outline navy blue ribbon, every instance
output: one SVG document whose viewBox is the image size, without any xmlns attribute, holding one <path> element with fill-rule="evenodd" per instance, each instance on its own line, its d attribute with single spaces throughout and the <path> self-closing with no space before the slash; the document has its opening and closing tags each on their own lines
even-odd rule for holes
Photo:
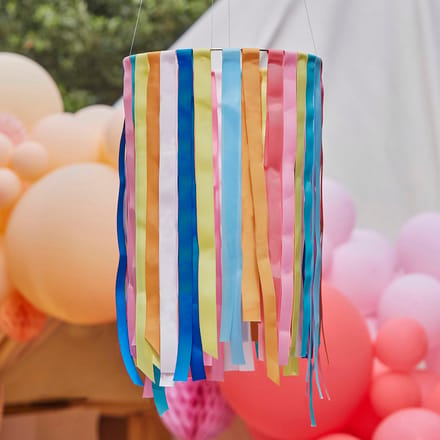
<svg viewBox="0 0 440 440">
<path fill-rule="evenodd" d="M 116 296 L 117 328 L 118 336 L 122 358 L 126 369 L 133 383 L 142 387 L 143 383 L 138 373 L 134 362 L 130 352 L 130 347 L 128 331 L 126 302 L 125 293 L 125 288 L 127 265 L 127 256 L 124 226 L 124 198 L 126 185 L 125 170 L 125 123 L 120 141 L 119 160 L 119 189 L 117 211 L 117 233 L 119 252 L 120 256 L 117 273 L 116 284 Z"/>
<path fill-rule="evenodd" d="M 206 379 L 203 358 L 199 321 L 198 292 L 198 255 L 196 193 L 194 152 L 194 106 L 193 83 L 193 55 L 190 49 L 176 50 L 179 68 L 178 79 L 179 84 L 178 93 L 178 239 L 179 243 L 178 260 L 179 292 L 179 341 L 176 368 L 174 376 L 174 381 L 187 381 L 190 365 L 193 380 Z"/>
</svg>

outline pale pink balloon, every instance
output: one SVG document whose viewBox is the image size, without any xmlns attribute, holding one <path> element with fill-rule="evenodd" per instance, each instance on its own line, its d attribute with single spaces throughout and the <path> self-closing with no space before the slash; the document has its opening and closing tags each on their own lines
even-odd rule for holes
<svg viewBox="0 0 440 440">
<path fill-rule="evenodd" d="M 21 192 L 22 186 L 21 182 L 19 178 L 16 173 L 11 170 L 7 168 L 0 168 L 0 208 L 7 208 L 13 204 L 18 198 Z"/>
<path fill-rule="evenodd" d="M 402 318 L 394 318 L 384 323 L 379 330 L 375 345 L 375 353 L 379 360 L 389 367 L 392 371 L 403 372 L 409 372 L 419 364 L 426 357 L 428 350 L 428 339 L 423 326 L 418 322 L 410 318 L 400 317 Z"/>
<path fill-rule="evenodd" d="M 360 440 L 359 437 L 356 437 L 349 434 L 343 433 L 339 433 L 335 434 L 327 435 L 323 437 L 319 437 L 319 439 L 317 440 Z"/>
<path fill-rule="evenodd" d="M 44 146 L 48 153 L 49 161 L 49 169 L 54 169 L 62 166 L 80 162 L 96 162 L 99 156 L 99 140 L 94 129 L 80 119 L 69 113 L 63 113 L 49 116 L 41 120 L 34 128 L 31 134 L 32 139 Z"/>
<path fill-rule="evenodd" d="M 322 253 L 322 274 L 323 280 L 328 280 L 330 275 L 333 262 L 333 256 L 334 248 L 332 243 L 330 239 L 325 235 L 323 236 Z"/>
<path fill-rule="evenodd" d="M 435 279 L 427 275 L 421 274 L 411 274 L 398 277 L 386 288 L 381 298 L 379 306 L 378 315 L 379 321 L 383 323 L 393 318 L 400 317 L 405 317 L 412 318 L 421 324 L 424 328 L 428 337 L 430 348 L 434 347 L 440 344 L 440 283 Z"/>
<path fill-rule="evenodd" d="M 17 54 L 2 52 L 0 56 L 0 112 L 6 112 L 13 115 L 23 122 L 28 129 L 32 127 L 36 122 L 45 116 L 63 111 L 63 104 L 60 93 L 56 84 L 46 70 L 34 61 L 24 56 Z"/>
<path fill-rule="evenodd" d="M 8 166 L 12 154 L 13 148 L 13 144 L 9 137 L 4 134 L 0 132 L 0 167 L 3 167 Z"/>
<path fill-rule="evenodd" d="M 372 246 L 375 250 L 377 252 L 385 256 L 391 261 L 392 261 L 395 269 L 397 268 L 397 254 L 395 248 L 390 241 L 390 240 L 380 233 L 374 230 L 359 228 L 354 229 L 350 238 L 350 241 L 363 244 Z"/>
<path fill-rule="evenodd" d="M 377 336 L 378 330 L 379 327 L 377 318 L 373 317 L 370 317 L 366 318 L 366 323 L 369 331 L 370 337 L 373 342 L 375 341 Z"/>
<path fill-rule="evenodd" d="M 440 213 L 436 212 L 427 212 L 418 215 L 409 220 L 401 229 L 397 241 L 397 246 L 398 260 L 401 267 L 406 273 L 424 273 L 432 276 L 440 280 Z"/>
<path fill-rule="evenodd" d="M 32 181 L 41 177 L 48 169 L 48 164 L 49 162 L 47 150 L 39 143 L 31 141 L 26 141 L 16 146 L 11 157 L 11 168 L 24 180 Z"/>
<path fill-rule="evenodd" d="M 354 202 L 352 197 L 348 191 L 340 183 L 328 178 L 324 178 L 323 183 L 323 194 L 324 226 L 324 232 L 334 245 L 337 246 L 349 239 L 356 220 L 356 215 Z"/>
<path fill-rule="evenodd" d="M 440 415 L 426 409 L 418 408 L 412 408 L 399 411 L 389 416 L 381 422 L 373 436 L 373 440 L 438 440 L 440 433 Z"/>
<path fill-rule="evenodd" d="M 394 277 L 394 268 L 395 262 L 390 256 L 389 252 L 380 247 L 376 248 L 373 244 L 358 240 L 345 243 L 334 250 L 332 269 L 329 279 L 329 283 L 349 298 L 356 307 L 361 311 L 364 316 L 374 316 L 376 313 L 381 294 Z"/>
</svg>

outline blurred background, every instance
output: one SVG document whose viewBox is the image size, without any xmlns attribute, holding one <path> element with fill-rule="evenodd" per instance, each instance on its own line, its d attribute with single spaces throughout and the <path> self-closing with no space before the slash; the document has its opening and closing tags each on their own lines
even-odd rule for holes
<svg viewBox="0 0 440 440">
<path fill-rule="evenodd" d="M 318 428 L 311 430 L 303 377 L 285 379 L 279 388 L 268 382 L 261 366 L 251 373 L 229 373 L 223 385 L 191 384 L 169 392 L 170 411 L 161 421 L 151 400 L 142 399 L 142 391 L 131 384 L 122 364 L 115 327 L 114 285 L 118 256 L 115 226 L 118 185 L 117 164 L 122 121 L 122 58 L 128 55 L 138 12 L 139 0 L 0 0 L 0 377 L 3 407 L 0 440 L 70 440 L 210 439 L 438 440 L 440 436 L 440 181 L 440 29 L 440 4 L 435 0 L 372 0 L 368 2 L 337 0 L 160 0 L 144 0 L 132 53 L 188 47 L 247 47 L 276 48 L 317 54 L 323 58 L 324 104 L 324 242 L 323 261 L 325 324 L 331 362 L 321 365 L 331 401 L 315 396 Z"/>
</svg>

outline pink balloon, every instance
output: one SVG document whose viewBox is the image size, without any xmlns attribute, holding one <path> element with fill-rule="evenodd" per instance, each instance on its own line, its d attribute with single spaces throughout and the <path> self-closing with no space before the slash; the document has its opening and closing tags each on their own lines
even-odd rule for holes
<svg viewBox="0 0 440 440">
<path fill-rule="evenodd" d="M 426 359 L 427 366 L 428 370 L 434 373 L 439 374 L 440 374 L 440 346 L 434 348 L 430 350 Z"/>
<path fill-rule="evenodd" d="M 424 403 L 424 407 L 433 411 L 440 415 L 440 383 L 438 383 L 431 391 L 427 397 L 425 402 Z"/>
<path fill-rule="evenodd" d="M 397 242 L 397 250 L 399 263 L 405 272 L 417 272 L 430 275 L 440 280 L 440 213 L 428 212 L 416 216 L 411 219 L 404 225 L 400 231 Z"/>
<path fill-rule="evenodd" d="M 383 420 L 374 433 L 373 440 L 438 440 L 440 433 L 440 416 L 429 410 L 418 408 L 411 408 L 396 412 Z"/>
<path fill-rule="evenodd" d="M 340 183 L 328 178 L 324 178 L 323 183 L 323 197 L 324 219 L 324 231 L 333 244 L 336 246 L 348 240 L 354 226 L 356 218 L 355 208 L 353 199 L 350 194 Z"/>
<path fill-rule="evenodd" d="M 323 280 L 328 280 L 330 275 L 333 262 L 333 256 L 334 248 L 332 243 L 330 239 L 325 235 L 323 237 L 322 260 L 322 274 Z"/>
<path fill-rule="evenodd" d="M 403 318 L 395 318 L 388 321 L 381 327 L 377 336 L 375 347 L 376 351 L 376 356 L 393 371 L 402 372 L 409 372 L 420 362 L 424 359 L 428 351 L 428 340 L 423 326 L 413 319 L 401 317 Z"/>
<path fill-rule="evenodd" d="M 421 393 L 422 404 L 423 406 L 425 402 L 433 388 L 440 382 L 440 376 L 429 371 L 423 370 L 416 370 L 411 373 L 411 375 L 416 381 L 418 385 L 419 389 Z"/>
<path fill-rule="evenodd" d="M 378 315 L 381 324 L 395 317 L 407 317 L 412 318 L 420 323 L 424 328 L 427 334 L 430 347 L 434 347 L 440 344 L 440 283 L 435 279 L 427 275 L 421 274 L 413 274 L 409 275 L 405 275 L 395 279 L 386 289 L 383 294 L 380 301 Z"/>
<path fill-rule="evenodd" d="M 329 284 L 336 288 L 349 298 L 356 307 L 361 311 L 364 316 L 375 315 L 381 294 L 394 277 L 394 267 L 395 263 L 388 252 L 383 252 L 383 249 L 377 248 L 373 245 L 363 241 L 350 241 L 336 248 L 333 255 L 333 263 L 331 273 L 329 279 Z"/>
</svg>

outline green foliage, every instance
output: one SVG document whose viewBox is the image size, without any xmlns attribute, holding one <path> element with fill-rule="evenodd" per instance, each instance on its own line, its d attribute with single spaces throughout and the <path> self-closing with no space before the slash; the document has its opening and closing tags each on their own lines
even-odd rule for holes
<svg viewBox="0 0 440 440">
<path fill-rule="evenodd" d="M 139 0 L 0 0 L 0 51 L 6 51 L 20 53 L 34 59 L 46 68 L 54 78 L 62 93 L 66 111 L 74 111 L 84 106 L 96 103 L 112 104 L 121 94 L 122 74 L 121 62 L 123 57 L 128 55 L 138 8 Z M 133 53 L 166 49 L 198 18 L 211 3 L 211 0 L 145 0 L 136 36 Z"/>
</svg>

